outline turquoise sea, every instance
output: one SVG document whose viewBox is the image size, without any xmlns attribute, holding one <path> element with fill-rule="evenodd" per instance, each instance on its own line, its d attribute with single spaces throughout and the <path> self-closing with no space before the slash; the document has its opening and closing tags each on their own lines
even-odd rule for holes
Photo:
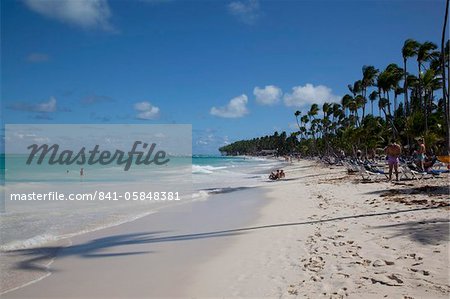
<svg viewBox="0 0 450 299">
<path fill-rule="evenodd" d="M 166 204 L 180 204 L 195 201 L 214 200 L 214 195 L 223 192 L 230 192 L 245 187 L 257 186 L 266 183 L 269 170 L 280 166 L 281 162 L 274 160 L 243 157 L 230 157 L 199 155 L 188 157 L 170 157 L 171 161 L 165 166 L 133 166 L 126 173 L 120 165 L 100 165 L 84 166 L 84 175 L 80 177 L 80 166 L 52 165 L 45 163 L 41 165 L 25 165 L 26 157 L 22 155 L 12 155 L 0 160 L 3 188 L 5 208 L 0 215 L 0 250 L 10 250 L 38 246 L 49 242 L 130 221 L 150 214 L 162 212 Z M 21 192 L 28 193 L 33 192 L 92 193 L 96 190 L 111 191 L 118 193 L 154 190 L 179 191 L 183 199 L 177 202 L 126 202 L 122 201 L 112 202 L 101 201 L 83 202 L 18 202 L 8 201 L 7 194 Z"/>
</svg>

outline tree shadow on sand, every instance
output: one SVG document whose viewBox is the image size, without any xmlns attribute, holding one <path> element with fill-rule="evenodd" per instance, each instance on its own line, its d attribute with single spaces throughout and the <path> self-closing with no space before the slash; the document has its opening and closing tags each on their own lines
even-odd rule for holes
<svg viewBox="0 0 450 299">
<path fill-rule="evenodd" d="M 449 242 L 450 225 L 449 227 L 450 220 L 446 218 L 441 218 L 439 219 L 433 219 L 418 221 L 410 221 L 396 224 L 379 226 L 373 227 L 376 229 L 387 229 L 392 230 L 393 234 L 392 233 L 391 238 L 402 236 L 408 236 L 412 240 L 419 243 L 426 245 L 436 245 L 442 242 Z"/>
<path fill-rule="evenodd" d="M 48 271 L 47 267 L 43 263 L 56 256 L 61 258 L 72 256 L 76 256 L 84 258 L 101 258 L 116 257 L 145 254 L 153 253 L 153 251 L 135 251 L 116 253 L 101 253 L 102 250 L 115 247 L 140 244 L 145 244 L 175 241 L 180 241 L 207 238 L 216 237 L 222 237 L 240 234 L 239 232 L 227 231 L 195 234 L 177 235 L 162 237 L 158 237 L 158 234 L 167 233 L 163 231 L 151 232 L 139 233 L 116 235 L 95 239 L 85 243 L 65 247 L 63 246 L 50 246 L 16 250 L 5 252 L 8 255 L 17 255 L 28 256 L 32 258 L 21 261 L 16 264 L 15 269 L 21 270 L 40 271 Z"/>
<path fill-rule="evenodd" d="M 414 186 L 410 186 L 399 189 L 377 190 L 366 193 L 369 194 L 380 194 L 381 196 L 402 195 L 422 194 L 433 195 L 450 195 L 450 186 L 442 186 L 426 185 L 421 187 Z"/>
<path fill-rule="evenodd" d="M 16 269 L 27 270 L 48 271 L 47 267 L 39 264 L 57 255 L 59 257 L 78 256 L 84 258 L 97 258 L 116 257 L 152 253 L 152 251 L 137 251 L 117 253 L 101 253 L 101 251 L 108 248 L 139 244 L 146 244 L 193 240 L 232 236 L 243 234 L 256 230 L 264 229 L 277 228 L 288 226 L 309 225 L 353 219 L 415 212 L 419 211 L 443 208 L 441 207 L 423 207 L 419 208 L 392 211 L 352 215 L 316 220 L 265 225 L 199 233 L 162 236 L 157 236 L 168 232 L 162 231 L 116 235 L 92 240 L 82 244 L 72 245 L 67 247 L 59 246 L 51 246 L 10 251 L 5 254 L 28 256 L 32 258 L 17 262 Z M 429 221 L 431 226 L 425 226 L 422 230 L 419 224 L 423 224 L 422 222 L 397 224 L 384 227 L 390 227 L 399 229 L 398 235 L 408 233 L 415 241 L 427 244 L 435 243 L 440 240 L 448 239 L 448 219 L 438 219 L 440 220 Z M 433 233 L 428 234 L 428 230 L 432 230 Z"/>
</svg>

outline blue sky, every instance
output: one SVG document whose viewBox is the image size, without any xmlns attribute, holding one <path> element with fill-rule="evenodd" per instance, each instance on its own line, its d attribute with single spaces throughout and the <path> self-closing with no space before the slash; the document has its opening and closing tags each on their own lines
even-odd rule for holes
<svg viewBox="0 0 450 299">
<path fill-rule="evenodd" d="M 371 1 L 330 0 L 326 1 L 263 1 L 254 0 L 210 1 L 144 0 L 117 1 L 111 0 L 26 0 L 22 1 L 4 0 L 1 4 L 1 80 L 2 118 L 4 123 L 47 123 L 51 124 L 70 123 L 193 124 L 193 153 L 216 153 L 219 146 L 236 140 L 270 134 L 275 130 L 295 131 L 293 113 L 297 110 L 306 110 L 312 102 L 337 101 L 347 92 L 347 85 L 361 78 L 362 65 L 373 65 L 381 69 L 393 62 L 402 65 L 401 48 L 405 39 L 412 38 L 422 42 L 428 40 L 439 44 L 444 11 L 444 0 L 408 1 L 395 0 Z M 411 60 L 410 69 L 415 69 L 415 63 Z"/>
</svg>

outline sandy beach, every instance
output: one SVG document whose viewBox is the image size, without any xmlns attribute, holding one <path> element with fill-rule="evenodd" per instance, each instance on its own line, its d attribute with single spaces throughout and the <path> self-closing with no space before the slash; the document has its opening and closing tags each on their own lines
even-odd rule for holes
<svg viewBox="0 0 450 299">
<path fill-rule="evenodd" d="M 361 183 L 358 175 L 348 176 L 343 167 L 325 167 L 313 162 L 303 162 L 287 168 L 288 179 L 267 185 L 269 202 L 262 210 L 250 233 L 236 237 L 237 241 L 222 255 L 211 261 L 199 272 L 187 293 L 195 297 L 246 297 L 353 298 L 448 298 L 450 290 L 448 261 L 449 257 L 449 221 L 448 207 L 438 207 L 448 204 L 448 177 L 421 181 L 407 181 L 395 184 L 389 182 Z"/>
<path fill-rule="evenodd" d="M 415 299 L 450 298 L 450 0 L 385 1 L 155 0 L 1 0 L 1 29 L 0 182 L 0 299 L 41 299 L 266 298 L 355 299 L 370 298 Z"/>
<path fill-rule="evenodd" d="M 449 273 L 448 177 L 415 181 L 362 183 L 358 175 L 348 175 L 344 167 L 327 167 L 312 161 L 300 161 L 286 167 L 287 179 L 267 183 L 257 188 L 237 189 L 191 204 L 191 212 L 166 211 L 145 217 L 129 223 L 83 235 L 72 239 L 67 247 L 50 247 L 11 253 L 28 256 L 27 260 L 18 265 L 19 277 L 21 272 L 47 273 L 44 278 L 27 286 L 4 294 L 3 298 L 149 298 L 169 297 L 190 298 L 268 297 L 273 298 L 359 298 L 448 298 L 450 292 Z M 51 250 L 56 251 L 56 259 L 46 268 Z"/>
</svg>

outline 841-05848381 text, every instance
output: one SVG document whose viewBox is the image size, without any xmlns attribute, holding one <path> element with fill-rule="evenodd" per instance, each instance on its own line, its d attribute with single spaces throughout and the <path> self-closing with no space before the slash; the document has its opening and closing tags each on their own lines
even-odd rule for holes
<svg viewBox="0 0 450 299">
<path fill-rule="evenodd" d="M 151 191 L 147 192 L 141 191 L 125 191 L 127 192 L 98 191 L 87 193 L 71 193 L 67 194 L 60 192 L 52 192 L 40 193 L 36 192 L 26 193 L 11 193 L 9 197 L 10 201 L 97 201 L 116 201 L 120 200 L 131 201 L 177 201 L 181 200 L 179 192 L 165 191 Z"/>
</svg>

